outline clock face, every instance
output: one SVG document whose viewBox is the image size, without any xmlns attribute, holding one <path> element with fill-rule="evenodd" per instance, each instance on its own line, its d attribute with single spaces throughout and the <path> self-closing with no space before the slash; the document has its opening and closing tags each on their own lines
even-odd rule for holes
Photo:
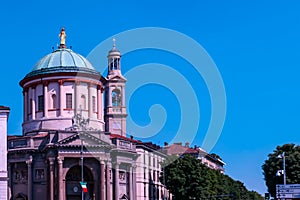
<svg viewBox="0 0 300 200">
<path fill-rule="evenodd" d="M 121 122 L 117 121 L 113 122 L 113 129 L 117 129 L 117 130 L 121 129 Z"/>
<path fill-rule="evenodd" d="M 74 192 L 77 193 L 79 189 L 78 188 L 76 185 L 73 189 Z"/>
</svg>

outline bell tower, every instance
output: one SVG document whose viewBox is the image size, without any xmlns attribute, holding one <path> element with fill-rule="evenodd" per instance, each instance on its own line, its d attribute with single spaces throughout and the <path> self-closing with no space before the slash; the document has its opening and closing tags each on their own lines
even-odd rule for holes
<svg viewBox="0 0 300 200">
<path fill-rule="evenodd" d="M 105 130 L 113 134 L 117 134 L 122 136 L 126 136 L 126 118 L 127 116 L 125 98 L 125 85 L 127 80 L 123 76 L 121 72 L 121 67 L 120 63 L 121 53 L 116 47 L 115 39 L 113 39 L 113 48 L 109 51 L 108 56 L 108 73 L 106 77 L 107 81 L 105 85 L 105 107 L 104 112 L 105 126 Z"/>
</svg>

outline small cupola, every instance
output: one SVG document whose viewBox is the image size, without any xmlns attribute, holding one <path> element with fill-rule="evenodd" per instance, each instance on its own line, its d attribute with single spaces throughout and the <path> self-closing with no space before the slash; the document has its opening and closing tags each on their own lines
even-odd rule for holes
<svg viewBox="0 0 300 200">
<path fill-rule="evenodd" d="M 118 73 L 120 73 L 120 62 L 121 55 L 120 51 L 116 48 L 116 41 L 117 40 L 113 39 L 113 47 L 109 52 L 107 58 L 108 56 L 108 74 L 112 74 L 116 72 L 117 71 L 119 71 Z"/>
</svg>

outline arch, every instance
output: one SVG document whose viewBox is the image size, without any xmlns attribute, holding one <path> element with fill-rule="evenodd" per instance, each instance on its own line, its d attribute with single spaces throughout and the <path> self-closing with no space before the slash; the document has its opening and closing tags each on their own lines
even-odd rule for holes
<svg viewBox="0 0 300 200">
<path fill-rule="evenodd" d="M 55 105 L 57 105 L 57 101 L 56 94 L 52 94 L 51 98 L 52 100 L 52 107 L 54 110 L 57 106 Z"/>
<path fill-rule="evenodd" d="M 112 99 L 112 106 L 115 107 L 121 106 L 121 93 L 119 89 L 115 89 L 113 90 L 112 91 L 111 97 Z"/>
<path fill-rule="evenodd" d="M 18 193 L 14 198 L 14 200 L 27 200 L 28 198 L 26 197 L 28 196 L 22 193 Z"/>
<path fill-rule="evenodd" d="M 81 166 L 79 165 L 75 165 L 68 170 L 65 177 L 66 183 L 66 200 L 81 200 L 81 192 L 82 190 L 80 185 L 81 177 Z M 84 181 L 87 182 L 88 193 L 85 193 L 85 199 L 89 199 L 89 198 L 94 196 L 94 180 L 92 171 L 88 168 L 89 167 L 84 166 Z"/>
<path fill-rule="evenodd" d="M 81 108 L 84 110 L 86 110 L 86 96 L 85 95 L 81 95 Z"/>
</svg>

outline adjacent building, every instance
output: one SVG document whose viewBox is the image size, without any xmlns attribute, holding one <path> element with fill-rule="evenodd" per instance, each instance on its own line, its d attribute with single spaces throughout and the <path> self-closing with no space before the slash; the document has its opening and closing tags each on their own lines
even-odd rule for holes
<svg viewBox="0 0 300 200">
<path fill-rule="evenodd" d="M 193 148 L 191 148 L 189 143 L 187 143 L 184 145 L 181 143 L 175 143 L 171 145 L 166 144 L 164 148 L 165 152 L 169 155 L 175 155 L 179 156 L 188 154 L 198 159 L 204 164 L 208 167 L 215 170 L 219 171 L 222 173 L 224 173 L 225 169 L 224 168 L 225 163 L 226 162 L 222 161 L 221 157 L 217 155 L 212 153 L 212 154 L 207 153 L 206 151 L 201 148 L 197 146 L 196 146 Z"/>
<path fill-rule="evenodd" d="M 10 110 L 10 107 L 0 106 L 0 152 L 0 156 L 1 160 L 0 165 L 0 200 L 7 200 L 8 194 L 8 190 L 7 183 L 8 179 L 7 166 L 7 122 Z"/>
</svg>

